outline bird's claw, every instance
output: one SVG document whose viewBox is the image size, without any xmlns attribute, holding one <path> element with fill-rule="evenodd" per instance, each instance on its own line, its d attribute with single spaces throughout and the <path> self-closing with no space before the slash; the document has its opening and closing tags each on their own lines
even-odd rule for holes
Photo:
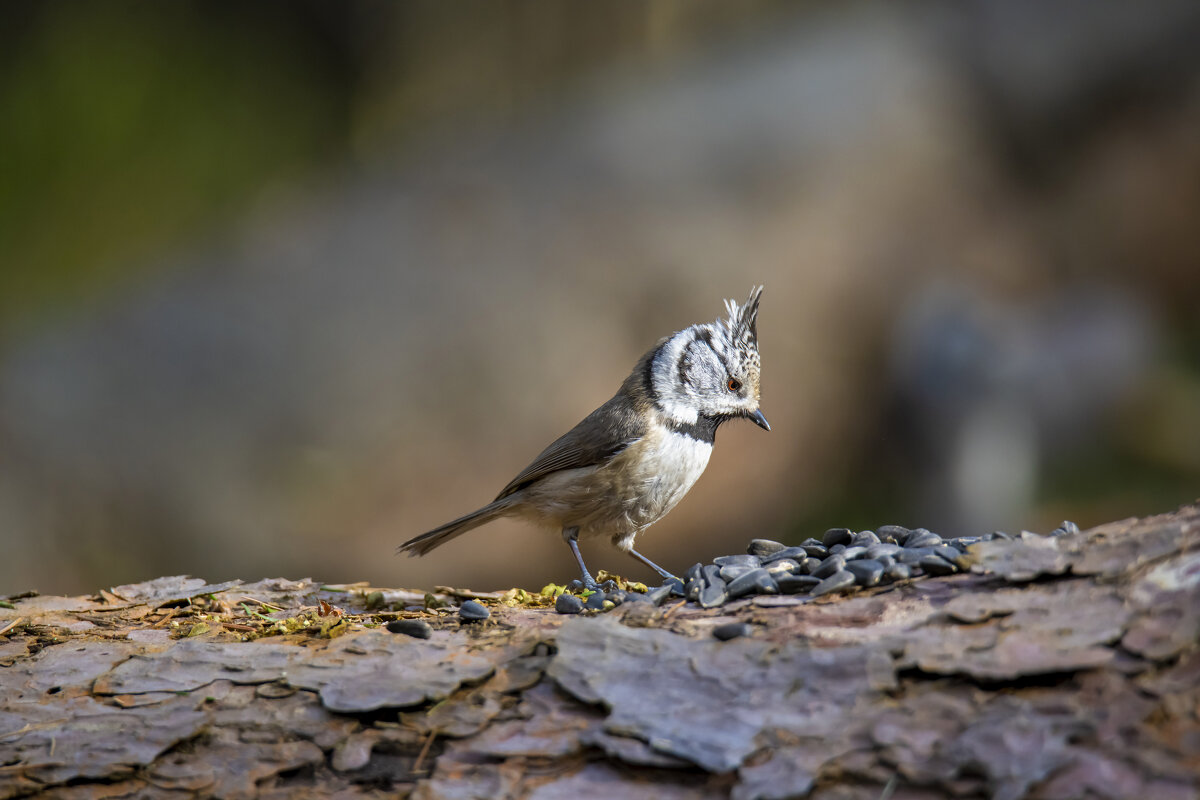
<svg viewBox="0 0 1200 800">
<path fill-rule="evenodd" d="M 570 589 L 577 591 L 581 589 L 592 592 L 598 592 L 605 593 L 614 591 L 618 588 L 616 582 L 611 579 L 606 580 L 602 583 L 597 582 L 591 575 L 586 575 L 582 581 L 578 579 L 571 581 L 568 585 Z"/>
</svg>

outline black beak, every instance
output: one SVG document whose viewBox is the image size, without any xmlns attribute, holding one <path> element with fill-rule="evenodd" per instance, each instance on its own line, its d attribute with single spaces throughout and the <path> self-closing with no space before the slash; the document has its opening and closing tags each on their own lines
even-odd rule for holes
<svg viewBox="0 0 1200 800">
<path fill-rule="evenodd" d="M 748 418 L 764 430 L 770 431 L 770 425 L 761 411 L 756 409 L 753 413 L 748 415 Z"/>
</svg>

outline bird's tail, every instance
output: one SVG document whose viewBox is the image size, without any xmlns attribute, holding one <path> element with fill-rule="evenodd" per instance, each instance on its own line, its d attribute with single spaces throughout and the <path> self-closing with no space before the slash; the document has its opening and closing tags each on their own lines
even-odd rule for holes
<svg viewBox="0 0 1200 800">
<path fill-rule="evenodd" d="M 397 552 L 406 552 L 411 556 L 421 556 L 462 534 L 505 514 L 511 504 L 508 498 L 504 498 L 411 539 L 399 546 Z"/>
</svg>

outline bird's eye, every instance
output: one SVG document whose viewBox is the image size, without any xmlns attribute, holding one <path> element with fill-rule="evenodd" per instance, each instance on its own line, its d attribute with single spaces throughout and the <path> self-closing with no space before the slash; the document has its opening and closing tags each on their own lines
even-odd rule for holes
<svg viewBox="0 0 1200 800">
<path fill-rule="evenodd" d="M 739 391 L 743 384 L 735 378 L 730 378 L 727 383 L 727 387 L 731 392 L 735 392 Z"/>
</svg>

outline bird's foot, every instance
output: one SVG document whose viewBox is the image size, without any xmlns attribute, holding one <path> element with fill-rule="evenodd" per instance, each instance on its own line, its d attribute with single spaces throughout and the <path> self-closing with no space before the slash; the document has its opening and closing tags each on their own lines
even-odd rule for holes
<svg viewBox="0 0 1200 800">
<path fill-rule="evenodd" d="M 614 591 L 618 588 L 616 582 L 610 579 L 603 582 L 598 582 L 589 574 L 585 573 L 582 579 L 576 579 L 567 584 L 568 588 L 575 592 L 582 591 L 598 592 L 605 593 Z"/>
</svg>

